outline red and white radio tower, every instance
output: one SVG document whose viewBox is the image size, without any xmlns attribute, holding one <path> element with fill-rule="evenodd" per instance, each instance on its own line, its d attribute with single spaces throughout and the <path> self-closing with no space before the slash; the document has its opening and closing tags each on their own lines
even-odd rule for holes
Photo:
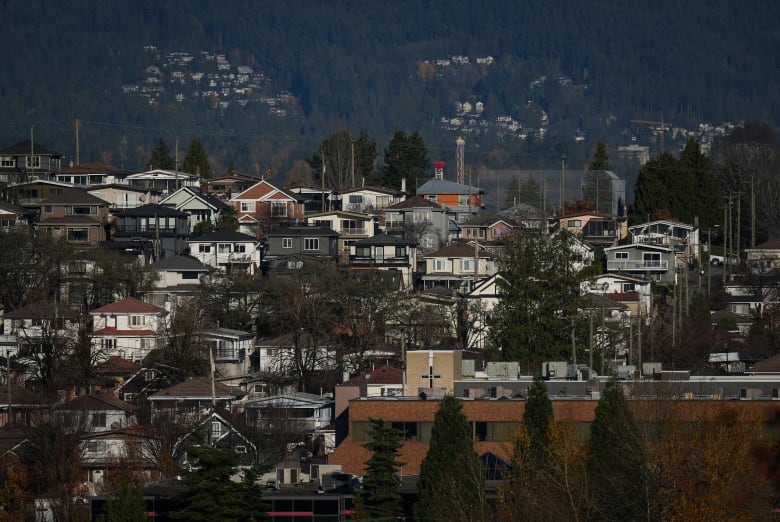
<svg viewBox="0 0 780 522">
<path fill-rule="evenodd" d="M 457 161 L 457 181 L 460 185 L 465 183 L 465 167 L 464 158 L 465 140 L 460 136 L 456 141 L 457 155 L 456 153 Z"/>
</svg>

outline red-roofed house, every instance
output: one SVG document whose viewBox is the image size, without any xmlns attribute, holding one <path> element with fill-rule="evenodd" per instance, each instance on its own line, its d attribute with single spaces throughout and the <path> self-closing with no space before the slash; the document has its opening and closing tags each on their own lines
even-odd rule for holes
<svg viewBox="0 0 780 522">
<path fill-rule="evenodd" d="M 756 246 L 750 249 L 745 250 L 747 265 L 755 272 L 759 273 L 780 267 L 780 239 L 772 239 Z"/>
<path fill-rule="evenodd" d="M 364 372 L 335 387 L 336 444 L 338 445 L 346 436 L 348 429 L 348 409 L 350 400 L 365 397 L 386 397 L 401 396 L 403 392 L 403 370 L 389 365 L 383 365 L 370 371 Z"/>
<path fill-rule="evenodd" d="M 303 198 L 299 199 L 294 195 L 276 187 L 267 181 L 263 180 L 244 191 L 232 197 L 230 202 L 236 209 L 240 227 L 239 231 L 256 237 L 261 224 L 265 222 L 288 222 L 303 218 L 304 214 Z"/>
<path fill-rule="evenodd" d="M 157 347 L 157 342 L 165 325 L 167 314 L 165 309 L 142 301 L 135 298 L 129 297 L 93 310 L 89 313 L 93 318 L 93 331 L 92 336 L 94 349 L 102 350 L 106 356 L 117 355 L 133 361 L 140 361 L 153 349 Z"/>
<path fill-rule="evenodd" d="M 229 409 L 232 403 L 242 397 L 244 393 L 237 389 L 220 382 L 213 382 L 207 378 L 199 377 L 188 380 L 158 391 L 147 397 L 151 405 L 152 418 L 162 415 L 173 415 L 180 421 L 198 421 L 208 415 L 213 403 L 218 408 Z"/>
</svg>

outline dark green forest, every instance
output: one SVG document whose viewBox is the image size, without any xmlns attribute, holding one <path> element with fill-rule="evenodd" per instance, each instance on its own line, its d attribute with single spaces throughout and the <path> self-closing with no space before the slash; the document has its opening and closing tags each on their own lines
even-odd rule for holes
<svg viewBox="0 0 780 522">
<path fill-rule="evenodd" d="M 694 130 L 700 122 L 759 121 L 777 127 L 780 122 L 780 34 L 776 29 L 780 6 L 772 2 L 715 0 L 707 5 L 655 0 L 628 6 L 606 0 L 549 2 L 496 0 L 485 3 L 361 1 L 214 2 L 141 0 L 134 2 L 5 2 L 0 51 L 6 72 L 0 80 L 0 100 L 5 110 L 0 126 L 0 147 L 34 136 L 37 142 L 75 158 L 75 118 L 80 118 L 80 161 L 102 161 L 129 169 L 142 169 L 156 140 L 162 136 L 171 146 L 178 140 L 182 156 L 191 139 L 200 138 L 218 175 L 232 163 L 238 170 L 263 172 L 269 167 L 284 175 L 332 133 L 344 129 L 355 135 L 364 132 L 383 149 L 395 131 L 420 132 L 432 157 L 454 163 L 454 132 L 441 129 L 441 117 L 452 116 L 455 101 L 484 101 L 484 119 L 508 114 L 527 127 L 537 127 L 542 110 L 550 118 L 546 135 L 513 140 L 487 128 L 467 137 L 468 164 L 496 168 L 557 168 L 564 157 L 572 168 L 583 168 L 598 139 L 612 146 L 649 142 L 659 153 L 647 127 L 632 126 L 631 119 L 661 120 Z M 152 45 L 161 52 L 219 53 L 264 73 L 266 94 L 291 93 L 287 115 L 273 116 L 257 102 L 217 109 L 198 99 L 179 104 L 171 98 L 156 104 L 123 93 L 122 85 L 141 82 L 152 57 L 143 47 Z M 456 55 L 470 56 L 471 64 L 430 74 L 421 64 Z M 475 64 L 474 57 L 493 56 L 491 66 Z M 586 135 L 584 142 L 572 139 L 578 130 Z M 543 76 L 548 80 L 532 88 L 532 81 Z M 568 77 L 568 86 L 555 80 Z"/>
</svg>

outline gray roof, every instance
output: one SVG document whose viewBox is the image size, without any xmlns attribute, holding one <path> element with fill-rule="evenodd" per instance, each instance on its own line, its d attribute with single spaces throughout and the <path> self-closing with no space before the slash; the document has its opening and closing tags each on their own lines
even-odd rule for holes
<svg viewBox="0 0 780 522">
<path fill-rule="evenodd" d="M 153 269 L 160 271 L 196 271 L 207 272 L 211 270 L 211 268 L 205 265 L 198 260 L 190 256 L 178 255 L 167 257 L 157 261 L 151 265 Z"/>
<path fill-rule="evenodd" d="M 55 204 L 59 205 L 72 204 L 84 204 L 105 206 L 109 205 L 106 201 L 89 193 L 84 190 L 78 189 L 68 189 L 45 200 L 43 204 Z"/>
<path fill-rule="evenodd" d="M 445 180 L 432 179 L 427 181 L 421 186 L 417 188 L 416 193 L 422 195 L 426 195 L 431 194 L 435 195 L 442 194 L 463 194 L 461 195 L 475 194 L 479 193 L 480 189 L 476 187 L 471 187 L 467 185 Z"/>
<path fill-rule="evenodd" d="M 162 205 L 149 203 L 135 208 L 125 210 L 117 214 L 120 216 L 140 216 L 144 217 L 165 216 L 188 218 L 188 214 L 177 210 L 173 208 Z"/>
<path fill-rule="evenodd" d="M 270 237 L 305 236 L 319 235 L 317 236 L 338 236 L 339 234 L 328 226 L 306 225 L 297 226 L 293 225 L 281 226 L 277 230 L 269 232 L 265 236 Z"/>
<path fill-rule="evenodd" d="M 257 239 L 252 236 L 228 229 L 223 229 L 189 239 L 189 243 L 198 242 L 247 242 L 258 243 Z"/>
<path fill-rule="evenodd" d="M 401 238 L 396 236 L 381 233 L 374 236 L 357 241 L 353 244 L 362 246 L 369 245 L 416 245 L 416 241 Z"/>
<path fill-rule="evenodd" d="M 60 158 L 63 156 L 60 153 L 49 150 L 42 146 L 36 143 L 31 143 L 30 139 L 15 144 L 5 149 L 0 150 L 0 154 L 15 155 L 27 155 L 33 152 L 37 155 L 47 155 Z"/>
</svg>

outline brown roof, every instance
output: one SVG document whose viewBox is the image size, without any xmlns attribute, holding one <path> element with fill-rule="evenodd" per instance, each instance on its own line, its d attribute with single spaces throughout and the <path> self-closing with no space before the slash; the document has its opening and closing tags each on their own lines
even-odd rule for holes
<svg viewBox="0 0 780 522">
<path fill-rule="evenodd" d="M 61 318 L 75 320 L 79 318 L 79 311 L 58 304 L 56 305 L 49 301 L 37 301 L 4 314 L 4 318 L 13 319 L 48 319 Z"/>
<path fill-rule="evenodd" d="M 367 373 L 362 373 L 344 382 L 343 385 L 377 384 L 402 384 L 403 380 L 403 371 L 398 368 L 386 365 L 383 365 Z"/>
<path fill-rule="evenodd" d="M 43 204 L 87 204 L 92 205 L 107 206 L 107 202 L 81 189 L 68 189 L 45 200 Z"/>
<path fill-rule="evenodd" d="M 97 365 L 95 368 L 96 373 L 105 374 L 109 374 L 128 375 L 133 374 L 141 369 L 141 366 L 127 359 L 117 356 L 111 356 L 105 361 Z"/>
<path fill-rule="evenodd" d="M 116 409 L 126 411 L 135 411 L 140 408 L 133 404 L 124 401 L 120 399 L 112 393 L 93 393 L 95 394 L 82 395 L 68 402 L 63 408 L 67 410 L 109 410 Z"/>
<path fill-rule="evenodd" d="M 173 398 L 179 397 L 184 398 L 196 398 L 211 397 L 212 393 L 212 384 L 210 379 L 203 377 L 196 377 L 162 390 L 156 392 L 149 397 L 149 400 Z M 229 386 L 218 382 L 214 386 L 214 392 L 217 399 L 227 397 L 233 398 L 242 394 Z"/>
<path fill-rule="evenodd" d="M 756 249 L 762 249 L 771 250 L 780 249 L 780 239 L 772 239 L 765 242 L 754 247 Z"/>
<path fill-rule="evenodd" d="M 94 309 L 89 313 L 93 315 L 98 315 L 106 313 L 144 313 L 148 314 L 165 313 L 165 309 L 142 301 L 133 297 L 129 297 L 119 301 Z"/>
<path fill-rule="evenodd" d="M 59 174 L 97 174 L 120 173 L 125 173 L 125 171 L 111 165 L 98 162 L 89 162 L 85 163 L 82 163 L 78 165 L 69 166 L 60 170 Z"/>
<path fill-rule="evenodd" d="M 751 368 L 750 373 L 760 373 L 775 374 L 780 373 L 780 354 L 778 354 L 761 361 L 756 362 Z"/>
<path fill-rule="evenodd" d="M 473 246 L 465 245 L 450 245 L 425 255 L 426 258 L 442 257 L 455 258 L 463 258 L 474 257 L 475 249 Z M 489 252 L 485 251 L 479 250 L 479 258 L 492 258 L 493 256 Z"/>
</svg>

